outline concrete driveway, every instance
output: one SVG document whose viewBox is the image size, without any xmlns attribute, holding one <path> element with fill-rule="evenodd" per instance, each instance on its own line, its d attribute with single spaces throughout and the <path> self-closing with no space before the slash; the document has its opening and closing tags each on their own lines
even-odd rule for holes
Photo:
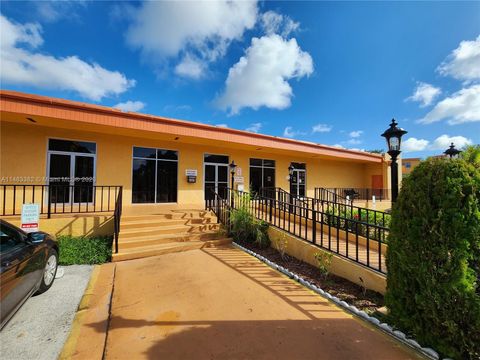
<svg viewBox="0 0 480 360">
<path fill-rule="evenodd" d="M 254 258 L 231 247 L 198 250 L 118 263 L 116 267 L 111 314 L 104 358 L 109 359 L 345 359 L 415 359 L 420 357 L 386 335 L 358 319 L 354 318 L 323 298 L 268 267 Z"/>
<path fill-rule="evenodd" d="M 70 331 L 71 325 L 89 279 L 93 266 L 85 265 L 64 266 L 64 277 L 55 279 L 51 288 L 45 293 L 30 298 L 26 302 L 3 329 L 0 334 L 0 348 L 1 358 L 10 360 L 21 359 L 27 359 L 34 360 L 38 359 L 53 360 L 57 358 Z"/>
</svg>

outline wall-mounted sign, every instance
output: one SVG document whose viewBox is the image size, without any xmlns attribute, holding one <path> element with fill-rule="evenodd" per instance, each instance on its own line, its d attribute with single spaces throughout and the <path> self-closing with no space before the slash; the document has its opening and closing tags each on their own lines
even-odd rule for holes
<svg viewBox="0 0 480 360">
<path fill-rule="evenodd" d="M 21 214 L 21 228 L 26 232 L 35 232 L 39 230 L 39 218 L 40 208 L 39 204 L 23 204 Z"/>
<path fill-rule="evenodd" d="M 235 176 L 234 178 L 234 182 L 240 183 L 244 183 L 244 177 L 242 176 Z"/>
<path fill-rule="evenodd" d="M 242 176 L 242 168 L 238 167 L 236 169 L 236 175 L 238 176 Z"/>
<path fill-rule="evenodd" d="M 190 183 L 196 183 L 196 178 L 198 177 L 194 176 L 187 176 L 187 182 Z"/>
<path fill-rule="evenodd" d="M 187 169 L 186 168 L 185 173 L 187 177 L 190 176 L 195 176 L 196 178 L 197 174 L 197 170 L 195 169 Z"/>
</svg>

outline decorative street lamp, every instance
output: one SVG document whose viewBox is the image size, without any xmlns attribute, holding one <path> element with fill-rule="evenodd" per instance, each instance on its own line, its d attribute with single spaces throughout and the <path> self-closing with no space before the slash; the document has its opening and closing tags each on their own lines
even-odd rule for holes
<svg viewBox="0 0 480 360">
<path fill-rule="evenodd" d="M 407 133 L 407 131 L 401 128 L 397 127 L 398 123 L 393 118 L 390 126 L 381 136 L 386 138 L 387 144 L 389 149 L 387 153 L 391 156 L 391 180 L 392 202 L 395 202 L 398 196 L 398 167 L 397 158 L 401 151 L 401 137 Z"/>
<path fill-rule="evenodd" d="M 457 157 L 463 151 L 456 149 L 454 143 L 452 142 L 448 149 L 445 152 L 444 150 L 444 154 L 449 156 L 450 158 Z"/>
<path fill-rule="evenodd" d="M 289 167 L 288 166 L 289 177 L 289 181 L 290 187 L 289 192 L 291 191 L 292 185 L 293 174 L 294 170 L 294 167 L 291 163 Z"/>
<path fill-rule="evenodd" d="M 234 161 L 232 159 L 232 161 L 229 165 L 231 176 L 231 187 L 230 191 L 231 197 L 230 195 L 231 201 L 231 208 L 234 208 L 234 192 L 233 194 L 234 188 L 234 177 L 236 170 L 237 165 L 236 165 Z"/>
</svg>

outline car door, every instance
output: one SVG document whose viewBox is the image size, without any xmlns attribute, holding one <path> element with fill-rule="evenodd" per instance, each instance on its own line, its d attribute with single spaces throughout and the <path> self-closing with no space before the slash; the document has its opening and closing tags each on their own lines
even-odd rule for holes
<svg viewBox="0 0 480 360">
<path fill-rule="evenodd" d="M 26 242 L 26 234 L 14 227 L 6 224 L 3 221 L 0 225 L 0 262 L 1 270 L 0 274 L 1 278 L 1 324 L 12 315 L 12 314 L 35 289 L 42 275 L 43 265 L 44 260 L 42 255 L 35 246 Z"/>
</svg>

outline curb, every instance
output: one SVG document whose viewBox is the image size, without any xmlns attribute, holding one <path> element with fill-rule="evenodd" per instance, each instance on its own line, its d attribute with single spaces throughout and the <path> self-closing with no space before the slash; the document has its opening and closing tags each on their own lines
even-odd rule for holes
<svg viewBox="0 0 480 360">
<path fill-rule="evenodd" d="M 435 360 L 440 360 L 439 354 L 433 349 L 421 346 L 416 340 L 409 338 L 402 332 L 393 328 L 393 327 L 386 323 L 382 323 L 376 318 L 369 315 L 364 311 L 360 310 L 354 306 L 349 304 L 335 296 L 333 296 L 327 292 L 285 268 L 254 252 L 234 242 L 231 244 L 237 248 L 260 260 L 272 268 L 278 271 L 318 294 L 329 300 L 343 309 L 373 326 L 379 330 L 387 334 L 403 344 L 419 352 L 430 359 Z M 451 360 L 446 358 L 442 360 Z"/>
<path fill-rule="evenodd" d="M 102 359 L 105 346 L 112 296 L 113 282 L 116 264 L 112 263 L 107 263 L 100 265 L 96 265 L 93 270 L 88 284 L 77 309 L 68 337 L 58 358 L 60 360 L 73 359 Z"/>
</svg>

